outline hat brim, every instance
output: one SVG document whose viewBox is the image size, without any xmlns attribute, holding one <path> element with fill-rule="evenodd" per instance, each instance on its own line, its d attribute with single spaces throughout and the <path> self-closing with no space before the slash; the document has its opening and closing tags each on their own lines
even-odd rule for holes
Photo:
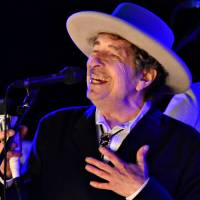
<svg viewBox="0 0 200 200">
<path fill-rule="evenodd" d="M 130 24 L 125 21 L 110 15 L 104 13 L 91 11 L 84 11 L 73 14 L 69 17 L 67 21 L 67 30 L 70 36 L 77 47 L 87 56 L 89 56 L 92 50 L 92 45 L 90 41 L 91 38 L 102 32 L 116 34 L 127 40 L 133 44 L 146 51 L 160 63 L 165 69 L 169 74 L 166 81 L 167 85 L 172 88 L 174 93 L 180 93 L 186 91 L 190 85 L 192 80 L 190 71 L 186 65 L 179 56 L 175 54 L 172 50 L 160 43 L 154 38 L 153 38 L 146 33 Z"/>
</svg>

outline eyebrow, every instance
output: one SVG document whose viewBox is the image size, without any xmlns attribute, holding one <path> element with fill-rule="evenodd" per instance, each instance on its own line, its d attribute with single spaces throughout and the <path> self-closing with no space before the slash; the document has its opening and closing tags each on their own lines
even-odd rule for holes
<svg viewBox="0 0 200 200">
<path fill-rule="evenodd" d="M 108 47 L 117 51 L 117 52 L 121 52 L 120 49 L 120 47 L 117 47 L 111 44 L 109 45 L 108 46 Z M 100 42 L 97 40 L 95 40 L 93 44 L 93 47 L 96 46 L 100 45 Z"/>
</svg>

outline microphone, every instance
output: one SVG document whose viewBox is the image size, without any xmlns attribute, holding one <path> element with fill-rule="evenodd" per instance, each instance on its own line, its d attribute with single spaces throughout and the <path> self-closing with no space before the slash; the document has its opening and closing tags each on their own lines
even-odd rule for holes
<svg viewBox="0 0 200 200">
<path fill-rule="evenodd" d="M 77 83 L 81 81 L 85 78 L 85 73 L 83 69 L 79 67 L 72 67 L 66 66 L 66 67 L 59 72 L 59 73 L 36 77 L 29 78 L 22 80 L 18 80 L 12 83 L 11 86 L 18 88 L 39 87 L 38 86 L 53 84 L 60 82 L 64 82 L 64 83 L 69 85 Z"/>
</svg>

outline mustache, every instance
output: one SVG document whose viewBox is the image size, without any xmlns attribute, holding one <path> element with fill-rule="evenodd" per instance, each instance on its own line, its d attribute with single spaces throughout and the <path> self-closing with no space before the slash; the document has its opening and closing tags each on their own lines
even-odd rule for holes
<svg viewBox="0 0 200 200">
<path fill-rule="evenodd" d="M 93 75 L 97 76 L 101 76 L 105 78 L 109 78 L 110 77 L 107 71 L 106 71 L 100 67 L 95 67 L 91 68 L 88 72 L 88 75 L 93 76 Z"/>
</svg>

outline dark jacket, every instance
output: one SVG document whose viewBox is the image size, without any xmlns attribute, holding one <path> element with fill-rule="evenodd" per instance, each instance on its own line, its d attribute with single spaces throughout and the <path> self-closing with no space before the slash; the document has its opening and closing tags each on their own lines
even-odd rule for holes
<svg viewBox="0 0 200 200">
<path fill-rule="evenodd" d="M 85 156 L 91 156 L 100 159 L 95 122 L 95 106 L 89 107 L 80 107 L 63 109 L 50 113 L 41 120 L 34 140 L 34 145 L 26 170 L 24 178 L 26 184 L 29 188 L 25 190 L 31 190 L 29 199 L 46 200 L 121 200 L 125 198 L 110 191 L 100 190 L 92 188 L 89 184 L 89 180 L 97 180 L 98 178 L 88 173 L 85 169 Z M 152 108 L 138 123 L 124 141 L 116 153 L 120 158 L 127 162 L 136 163 L 136 151 L 143 145 L 147 143 L 150 147 L 147 158 L 150 177 L 150 181 L 135 199 L 138 200 L 167 200 L 171 199 L 182 200 L 200 200 L 200 135 L 192 128 L 184 124 L 162 114 L 159 110 Z"/>
</svg>

